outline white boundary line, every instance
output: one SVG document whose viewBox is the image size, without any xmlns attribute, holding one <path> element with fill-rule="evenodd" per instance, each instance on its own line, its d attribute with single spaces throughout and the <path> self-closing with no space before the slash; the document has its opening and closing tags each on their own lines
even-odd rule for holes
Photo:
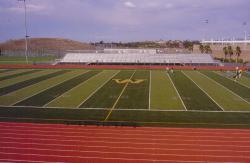
<svg viewBox="0 0 250 163">
<path fill-rule="evenodd" d="M 198 71 L 196 72 L 198 72 L 210 80 L 216 83 L 224 88 L 233 94 L 241 99 L 248 104 L 250 104 L 250 102 L 247 101 L 243 98 L 229 89 L 218 82 L 204 74 Z"/>
<path fill-rule="evenodd" d="M 72 109 L 77 110 L 111 110 L 108 108 L 80 108 L 64 107 L 46 107 L 30 106 L 10 106 L 0 105 L 0 107 L 9 108 L 29 108 L 46 109 L 59 109 L 74 110 Z M 153 112 L 201 112 L 199 113 L 205 112 L 209 113 L 210 112 L 223 112 L 221 111 L 209 111 L 203 110 L 205 111 L 193 110 L 187 110 L 189 111 L 183 110 L 167 110 L 161 109 L 163 110 L 157 109 L 153 109 L 151 110 L 150 111 Z M 124 110 L 139 111 L 148 111 L 150 110 L 146 109 L 116 109 L 118 110 L 122 110 L 120 111 Z M 233 113 L 250 113 L 250 111 L 222 111 L 226 113 L 228 112 L 229 114 L 230 112 Z"/>
<path fill-rule="evenodd" d="M 185 73 L 186 72 L 180 71 L 188 78 L 200 89 L 214 102 L 217 106 L 219 106 L 222 111 L 224 111 L 224 108 L 213 99 L 210 95 L 197 84 L 192 78 Z"/>
<path fill-rule="evenodd" d="M 179 93 L 172 80 L 169 74 L 167 73 L 169 72 L 164 72 L 168 75 L 166 75 L 170 80 L 170 81 L 174 88 L 178 96 L 181 101 L 182 105 L 183 105 L 185 110 L 188 111 Z M 166 111 L 167 111 L 167 110 L 166 109 Z M 168 111 L 169 111 L 169 110 L 168 109 Z"/>
<path fill-rule="evenodd" d="M 76 89 L 84 84 L 91 79 L 95 77 L 100 75 L 103 71 L 100 72 L 92 76 L 88 79 L 84 81 L 77 85 L 78 86 L 73 87 L 67 91 L 61 94 L 61 95 L 50 101 L 41 107 L 46 107 L 51 103 L 59 98 L 63 96 L 69 92 L 74 89 Z M 85 74 L 92 71 L 93 70 L 90 70 L 85 73 L 83 74 Z"/>
<path fill-rule="evenodd" d="M 151 83 L 152 85 L 151 78 L 151 69 L 150 72 L 150 76 L 149 89 L 149 105 L 148 108 L 150 112 L 151 109 Z"/>
<path fill-rule="evenodd" d="M 16 104 L 27 99 L 32 97 L 47 90 L 60 84 L 62 84 L 62 83 L 74 78 L 75 77 L 79 75 L 82 75 L 80 74 L 75 74 L 77 75 L 73 74 L 75 75 L 71 77 L 59 82 L 60 83 L 56 83 L 56 84 L 42 90 L 37 92 L 34 94 L 30 96 L 24 98 L 10 105 L 10 106 L 14 107 L 12 106 L 16 107 L 17 106 L 13 106 Z M 89 71 L 87 71 L 83 73 L 81 74 L 83 74 L 87 72 Z M 32 106 L 30 107 L 34 107 L 36 106 Z M 73 72 L 75 71 L 70 71 Z M 27 107 L 26 105 L 25 107 Z"/>
<path fill-rule="evenodd" d="M 50 151 L 59 152 L 57 151 L 64 152 L 77 152 L 75 151 L 84 152 L 88 152 L 88 150 L 69 149 L 61 149 L 45 148 L 27 147 L 0 147 L 1 150 L 1 148 L 12 149 L 23 149 L 30 150 L 45 151 Z M 115 151 L 111 151 L 93 150 L 95 151 L 91 150 L 89 152 L 107 153 L 111 153 L 128 154 L 140 154 L 157 155 L 167 155 L 169 154 L 159 153 L 154 153 L 144 152 L 146 153 L 139 152 L 135 153 L 127 152 Z M 198 152 L 196 151 L 211 152 L 233 152 L 238 153 L 242 155 L 245 155 L 250 152 L 248 151 L 243 151 L 225 150 L 205 150 L 189 149 L 189 151 Z M 184 151 L 188 150 L 184 148 L 174 149 L 162 148 L 164 149 L 158 148 L 159 150 L 166 151 Z M 97 148 L 97 147 L 101 148 L 114 149 L 114 148 L 114 147 L 102 146 L 99 146 L 95 147 L 85 147 L 88 148 Z M 144 149 L 143 147 L 141 148 L 130 148 L 133 149 Z M 224 157 L 227 157 L 225 154 Z M 115 148 L 115 149 L 119 148 L 117 147 Z M 199 155 L 198 153 L 197 155 Z M 232 157 L 234 157 L 233 155 Z"/>
<path fill-rule="evenodd" d="M 76 108 L 81 109 L 86 109 L 84 108 L 78 108 L 83 104 L 91 97 L 99 90 L 106 84 L 115 76 L 122 70 L 117 71 L 119 72 L 114 73 L 114 75 L 113 75 L 109 78 L 103 83 L 93 92 L 79 104 Z"/>
<path fill-rule="evenodd" d="M 249 87 L 246 85 L 242 83 L 238 82 L 236 82 L 230 78 L 226 76 L 224 76 L 219 72 L 213 71 L 214 73 L 219 75 L 220 76 L 235 82 L 236 83 L 245 87 L 249 89 L 250 89 L 250 87 Z"/>
<path fill-rule="evenodd" d="M 0 143 L 1 144 L 11 144 L 36 145 L 58 146 L 63 147 L 73 147 L 81 145 L 79 146 L 83 147 L 96 147 L 118 148 L 122 149 L 126 148 L 133 149 L 142 149 L 142 148 L 136 147 L 131 146 L 133 145 L 125 146 L 116 146 L 98 145 L 87 145 L 84 143 L 84 140 L 80 140 L 80 142 L 83 144 L 58 144 L 58 142 L 55 144 L 54 142 L 53 144 L 49 143 L 43 144 L 45 143 L 36 142 L 30 141 L 32 142 L 20 142 L 17 140 L 13 140 L 15 141 L 5 141 Z M 219 144 L 201 144 L 183 143 L 169 143 L 163 144 L 160 142 L 153 145 L 155 145 L 160 144 L 164 146 L 164 145 L 179 146 L 190 146 L 209 147 L 221 147 L 221 145 Z M 224 146 L 234 148 L 238 148 L 236 147 L 243 148 L 249 148 L 250 146 L 248 145 L 243 145 L 245 146 L 240 145 L 236 145 L 235 144 L 231 145 L 222 145 Z M 232 150 L 228 149 L 220 150 L 213 150 L 209 149 L 211 150 L 202 150 L 205 151 L 229 151 L 242 152 L 246 151 L 250 152 L 250 151 L 246 150 L 238 150 L 236 149 Z M 103 144 L 103 142 L 109 144 L 115 144 L 120 142 L 104 141 L 89 141 Z M 164 148 L 154 147 L 143 147 L 144 150 L 145 149 L 163 149 L 164 151 Z M 137 143 L 130 143 L 132 144 L 142 145 L 144 144 L 143 142 L 139 143 L 139 142 Z M 177 150 L 182 148 L 175 148 L 172 150 Z M 14 137 L 10 137 L 9 139 L 15 139 Z M 127 145 L 125 144 L 129 142 L 124 142 L 124 145 Z M 4 137 L 2 138 L 7 139 L 7 137 Z M 145 143 L 145 144 L 149 145 L 149 143 Z M 40 140 L 42 139 L 38 139 L 36 140 Z M 78 141 L 79 140 L 76 140 L 74 141 Z M 178 136 L 183 136 L 181 135 L 180 135 Z M 112 134 L 111 132 L 110 134 Z M 233 138 L 235 138 L 234 136 Z M 46 138 L 45 140 L 47 140 Z M 61 141 L 63 141 L 62 139 Z M 152 142 L 151 144 L 153 144 Z"/>
</svg>

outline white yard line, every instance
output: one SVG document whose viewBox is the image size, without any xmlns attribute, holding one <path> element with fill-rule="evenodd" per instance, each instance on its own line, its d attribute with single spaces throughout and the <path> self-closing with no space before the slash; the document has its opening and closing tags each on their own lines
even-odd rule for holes
<svg viewBox="0 0 250 163">
<path fill-rule="evenodd" d="M 10 105 L 12 106 L 20 102 L 32 97 L 40 93 L 42 93 L 42 92 L 47 90 L 60 84 L 62 84 L 62 83 L 74 78 L 74 77 L 78 76 L 78 75 L 74 76 L 73 76 L 64 80 L 63 80 L 60 82 L 56 83 L 56 84 L 42 90 L 37 92 L 34 94 L 30 96 L 28 96 Z M 87 72 L 89 71 L 87 71 L 83 73 L 82 74 L 83 74 Z M 81 75 L 80 73 L 79 76 L 80 74 Z"/>
<path fill-rule="evenodd" d="M 242 83 L 235 81 L 232 79 L 226 76 L 223 76 L 220 72 L 212 71 L 215 73 L 223 77 L 235 82 L 236 83 L 245 87 L 249 89 L 250 89 L 250 87 L 249 87 L 246 85 Z"/>
<path fill-rule="evenodd" d="M 149 89 L 149 104 L 148 109 L 151 110 L 151 83 L 152 85 L 151 78 L 151 69 L 150 71 L 150 76 Z"/>
<path fill-rule="evenodd" d="M 118 72 L 113 75 L 108 79 L 101 85 L 93 92 L 79 104 L 76 108 L 79 108 L 80 109 L 79 107 L 83 104 L 92 96 L 98 91 L 106 84 L 115 76 L 121 71 L 119 70 Z M 84 108 L 80 108 L 82 109 L 84 109 Z"/>
<path fill-rule="evenodd" d="M 76 89 L 81 86 L 85 83 L 89 81 L 91 79 L 95 77 L 100 75 L 100 74 L 104 71 L 100 72 L 99 73 L 94 75 L 88 79 L 77 85 L 78 86 L 73 87 L 67 91 L 63 93 L 59 96 L 54 99 L 43 106 L 44 107 L 46 107 L 51 103 L 59 98 L 63 96 L 69 92 L 74 89 Z M 85 73 L 89 72 L 91 71 L 88 71 Z"/>
<path fill-rule="evenodd" d="M 219 106 L 222 111 L 224 111 L 224 108 L 213 99 L 210 95 L 197 84 L 194 80 L 185 73 L 182 71 L 181 72 L 188 78 L 200 89 L 214 102 L 217 106 Z"/>
<path fill-rule="evenodd" d="M 204 74 L 199 72 L 200 71 L 196 71 L 198 72 L 204 76 L 208 79 L 212 81 L 218 85 L 222 86 L 224 88 L 230 92 L 231 93 L 243 100 L 245 102 L 249 104 L 250 104 L 250 102 L 247 101 L 243 98 L 229 89 L 218 82 Z"/>
<path fill-rule="evenodd" d="M 178 96 L 181 101 L 181 102 L 184 107 L 186 111 L 188 111 L 179 93 L 172 80 L 167 71 L 166 73 L 167 75 L 171 82 L 171 83 L 173 86 Z"/>
</svg>

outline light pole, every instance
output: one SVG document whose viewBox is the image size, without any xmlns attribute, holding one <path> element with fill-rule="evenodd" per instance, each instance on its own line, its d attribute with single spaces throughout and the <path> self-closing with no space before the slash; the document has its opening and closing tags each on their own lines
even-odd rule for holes
<svg viewBox="0 0 250 163">
<path fill-rule="evenodd" d="M 25 22 L 25 52 L 26 64 L 28 64 L 28 37 L 29 37 L 27 33 L 28 33 L 27 28 L 27 11 L 26 4 L 26 0 L 17 0 L 19 1 L 23 1 L 25 13 L 25 17 L 24 22 L 25 20 L 24 24 Z"/>
</svg>

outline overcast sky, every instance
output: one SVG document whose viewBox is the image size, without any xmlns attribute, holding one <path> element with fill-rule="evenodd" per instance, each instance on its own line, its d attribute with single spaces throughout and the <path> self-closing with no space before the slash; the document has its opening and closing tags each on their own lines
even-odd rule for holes
<svg viewBox="0 0 250 163">
<path fill-rule="evenodd" d="M 89 42 L 90 41 L 134 41 L 147 40 L 192 39 L 202 39 L 203 37 L 212 38 L 221 38 L 244 37 L 244 31 L 250 32 L 250 0 L 155 0 L 27 0 L 27 10 L 28 32 L 31 37 L 60 37 Z M 24 37 L 24 15 L 23 2 L 16 0 L 0 0 L 0 42 L 10 39 L 20 38 Z M 243 22 L 247 22 L 247 25 L 243 25 Z M 208 24 L 204 22 L 208 19 Z"/>
</svg>

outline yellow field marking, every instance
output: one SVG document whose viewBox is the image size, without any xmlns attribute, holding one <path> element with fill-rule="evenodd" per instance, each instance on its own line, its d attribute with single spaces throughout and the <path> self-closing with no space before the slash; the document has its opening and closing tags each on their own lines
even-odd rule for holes
<svg viewBox="0 0 250 163">
<path fill-rule="evenodd" d="M 128 84 L 127 83 L 135 84 L 139 84 L 145 81 L 145 79 L 134 79 L 136 80 L 127 79 L 123 80 L 119 79 L 113 79 L 116 83 L 121 84 L 126 84 L 124 83 Z"/>
<path fill-rule="evenodd" d="M 130 82 L 127 82 L 125 86 L 123 88 L 120 94 L 114 104 L 106 117 L 104 121 L 107 121 L 111 114 L 118 102 L 123 93 Z M 129 80 L 131 80 L 131 79 L 134 75 L 136 71 L 134 71 L 134 72 L 131 76 Z"/>
</svg>

